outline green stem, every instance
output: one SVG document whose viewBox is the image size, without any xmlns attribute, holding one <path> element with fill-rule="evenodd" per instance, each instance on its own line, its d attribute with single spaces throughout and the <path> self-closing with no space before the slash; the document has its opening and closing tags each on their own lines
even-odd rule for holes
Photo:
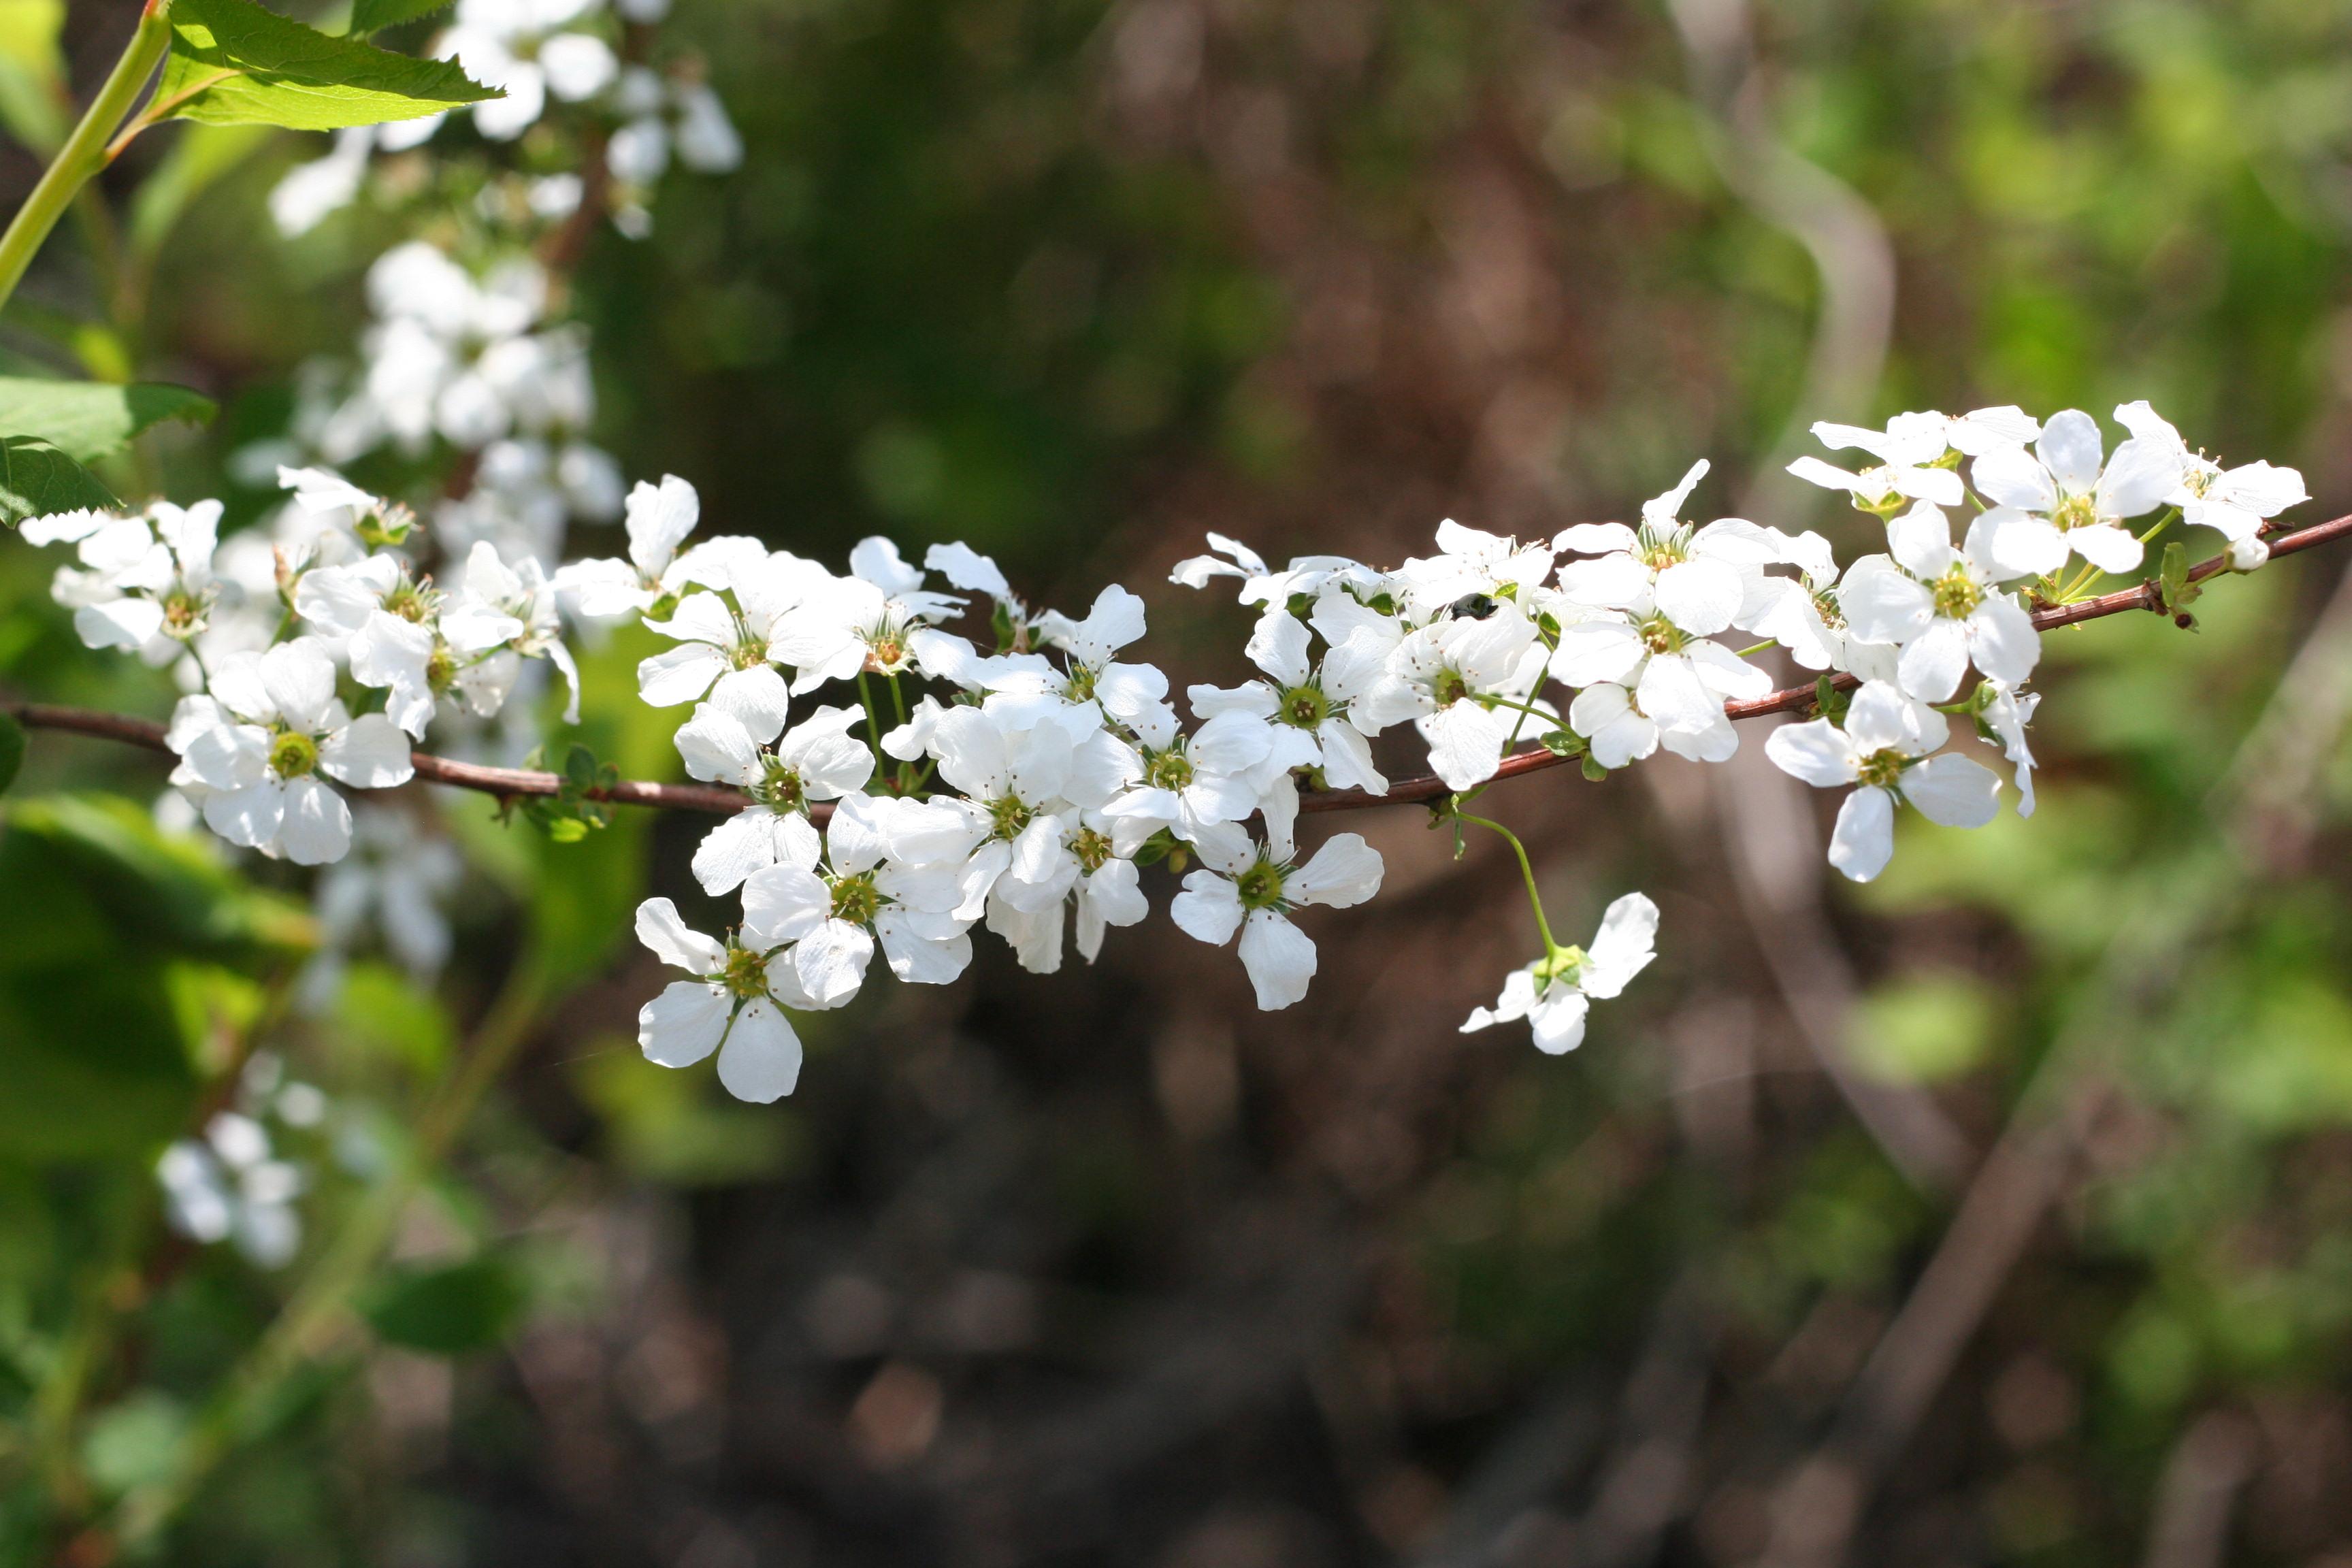
<svg viewBox="0 0 2352 1568">
<path fill-rule="evenodd" d="M 2181 508 L 2175 506 L 2167 510 L 2147 531 L 2137 536 L 2140 542 L 2146 544 L 2173 521 L 2183 515 Z"/>
<path fill-rule="evenodd" d="M 12 296 L 34 257 L 86 183 L 108 165 L 110 136 L 128 113 L 167 52 L 171 37 L 167 0 L 148 0 L 130 44 L 83 116 L 0 237 L 0 307 Z"/>
<path fill-rule="evenodd" d="M 1549 929 L 1528 856 L 1520 839 L 1510 830 L 1496 821 L 1456 811 L 1459 820 L 1487 828 L 1501 836 L 1509 845 L 1517 858 L 1548 960 L 1561 952 Z"/>
<path fill-rule="evenodd" d="M 861 669 L 856 679 L 868 729 L 868 746 L 874 756 L 877 771 L 880 771 L 887 765 L 880 743 L 881 730 L 867 673 Z"/>
</svg>

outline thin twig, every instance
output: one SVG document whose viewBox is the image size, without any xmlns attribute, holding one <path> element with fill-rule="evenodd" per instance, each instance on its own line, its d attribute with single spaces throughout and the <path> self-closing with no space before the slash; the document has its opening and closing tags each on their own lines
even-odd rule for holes
<svg viewBox="0 0 2352 1568">
<path fill-rule="evenodd" d="M 0 709 L 26 727 L 79 733 L 168 752 L 163 724 L 102 710 L 0 700 Z M 417 778 L 506 798 L 557 797 L 566 784 L 555 773 L 467 763 L 419 752 L 412 756 Z M 726 786 L 623 781 L 608 788 L 582 791 L 585 798 L 615 804 L 730 816 L 753 804 L 745 794 Z M 2048 606 L 2032 612 L 2036 629 L 2044 631 L 2135 610 L 2162 611 L 2161 584 L 2152 579 L 2135 586 L 2066 605 Z M 1307 792 L 1300 800 L 1303 812 L 1328 812 L 1435 802 L 1456 792 L 1437 777 L 1426 775 L 1398 781 L 1382 795 L 1353 791 Z M 1805 710 L 1817 700 L 1814 685 L 1784 689 L 1759 699 L 1726 703 L 1726 715 L 1735 721 Z M 2295 553 L 2352 534 L 2352 513 L 2282 536 L 2271 543 L 2272 557 Z M 1506 780 L 1562 765 L 1569 758 L 1540 749 L 1505 757 L 1495 777 Z M 2189 581 L 2200 581 L 2229 570 L 2227 556 L 2216 556 L 2191 568 Z M 831 805 L 819 803 L 808 810 L 812 820 L 822 826 L 831 816 Z M 1832 687 L 1849 690 L 1859 683 L 1851 674 L 1831 677 Z"/>
</svg>

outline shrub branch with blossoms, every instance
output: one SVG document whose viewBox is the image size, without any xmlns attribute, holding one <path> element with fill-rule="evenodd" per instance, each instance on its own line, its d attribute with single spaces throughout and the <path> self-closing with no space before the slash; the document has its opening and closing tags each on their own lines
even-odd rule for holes
<svg viewBox="0 0 2352 1568">
<path fill-rule="evenodd" d="M 323 544 L 280 569 L 278 639 L 205 661 L 212 506 L 36 519 L 26 537 L 79 549 L 56 583 L 87 641 L 163 662 L 179 644 L 204 678 L 165 731 L 177 787 L 230 842 L 309 865 L 341 859 L 352 836 L 343 794 L 400 785 L 438 718 L 494 719 L 536 659 L 575 681 L 562 627 L 635 619 L 671 644 L 638 667 L 642 700 L 682 714 L 675 743 L 688 773 L 736 809 L 704 836 L 691 869 L 708 894 L 740 898 L 742 921 L 717 937 L 688 930 L 668 900 L 648 900 L 636 917 L 645 945 L 686 975 L 644 1006 L 638 1040 L 650 1060 L 683 1068 L 716 1055 L 722 1083 L 747 1100 L 789 1094 L 802 1066 L 792 1015 L 845 1005 L 880 965 L 901 983 L 943 984 L 961 975 L 983 931 L 1045 974 L 1150 912 L 1144 869 L 1163 861 L 1181 878 L 1167 913 L 1191 937 L 1235 949 L 1262 1009 L 1302 1000 L 1318 962 L 1297 911 L 1363 903 L 1380 889 L 1381 856 L 1351 832 L 1301 853 L 1301 808 L 1428 799 L 1440 818 L 1507 839 L 1522 870 L 1540 950 L 1464 1028 L 1526 1019 L 1547 1051 L 1577 1044 L 1591 999 L 1613 997 L 1651 960 L 1658 910 L 1639 893 L 1618 900 L 1589 949 L 1554 938 L 1524 846 L 1505 824 L 1469 809 L 1507 768 L 1572 759 L 1596 779 L 1664 752 L 1718 763 L 1741 745 L 1734 716 L 1787 709 L 1762 656 L 1818 674 L 1803 720 L 1771 731 L 1766 755 L 1803 783 L 1843 792 L 1828 859 L 1856 881 L 1884 870 L 1903 806 L 1943 826 L 1981 826 L 1998 814 L 2001 776 L 1953 741 L 1955 718 L 2007 763 L 2020 815 L 2031 815 L 2039 620 L 2120 601 L 2090 595 L 2101 574 L 2130 572 L 2174 522 L 2218 531 L 2227 552 L 2192 574 L 2178 541 L 2161 574 L 2123 595 L 2181 616 L 2193 579 L 2261 565 L 2276 514 L 2305 498 L 2299 475 L 2259 463 L 2223 471 L 2140 403 L 2116 411 L 2130 436 L 2103 457 L 2096 422 L 2074 410 L 2042 424 L 2014 408 L 1898 416 L 1884 433 L 1822 425 L 1823 444 L 1883 458 L 1855 474 L 1806 458 L 1791 467 L 1883 521 L 1886 546 L 1839 567 L 1823 536 L 1686 515 L 1704 462 L 1625 523 L 1580 524 L 1530 543 L 1442 522 L 1433 552 L 1388 568 L 1323 555 L 1277 568 L 1222 536 L 1171 574 L 1194 589 L 1230 580 L 1256 616 L 1244 648 L 1259 679 L 1184 689 L 1135 653 L 1147 630 L 1144 601 L 1113 584 L 1080 616 L 1029 606 L 993 562 L 961 544 L 933 545 L 918 566 L 879 536 L 858 544 L 843 572 L 740 534 L 698 539 L 699 500 L 680 478 L 637 485 L 625 502 L 628 555 L 543 569 L 477 540 L 456 593 L 437 590 L 412 559 L 420 531 L 399 507 L 316 469 L 285 471 Z M 1374 755 L 1377 742 L 1427 773 L 1395 790 Z"/>
<path fill-rule="evenodd" d="M 1654 958 L 1660 911 L 1639 891 L 1616 898 L 1588 943 L 1555 935 L 1524 842 L 1484 801 L 1500 779 L 1571 764 L 1594 780 L 1657 754 L 1720 763 L 1740 748 L 1739 720 L 1790 715 L 1762 741 L 1771 763 L 1839 798 L 1829 862 L 1857 881 L 1885 869 L 1903 808 L 1958 827 L 1991 821 L 2007 775 L 2021 816 L 2032 812 L 2034 676 L 2046 630 L 2136 609 L 2187 620 L 2210 580 L 2352 533 L 2352 517 L 2286 533 L 2276 520 L 2307 497 L 2293 469 L 2210 460 L 2142 402 L 2117 407 L 2115 447 L 2086 413 L 1902 414 L 1882 429 L 1816 426 L 1829 453 L 1790 466 L 1879 522 L 1885 545 L 1842 565 L 1827 539 L 1691 511 L 1703 462 L 1625 522 L 1582 523 L 1527 542 L 1441 522 L 1431 552 L 1391 566 L 1313 555 L 1277 568 L 1231 538 L 1175 566 L 1176 584 L 1238 590 L 1252 679 L 1181 688 L 1144 656 L 1146 603 L 1115 584 L 1074 614 L 1032 606 L 988 557 L 952 542 L 909 560 L 887 539 L 863 540 L 839 569 L 703 523 L 687 480 L 636 483 L 596 444 L 588 337 L 566 314 L 567 271 L 600 226 L 643 237 L 656 181 L 733 168 L 742 149 L 696 61 L 659 50 L 659 0 L 461 0 L 418 58 L 375 47 L 367 34 L 440 10 L 411 0 L 358 0 L 350 35 L 331 39 L 246 0 L 149 0 L 129 49 L 0 241 L 2 301 L 66 209 L 125 144 L 172 118 L 336 133 L 333 147 L 278 183 L 270 213 L 289 239 L 365 208 L 435 236 L 393 246 L 365 268 L 370 321 L 354 357 L 304 367 L 289 427 L 233 455 L 233 472 L 285 497 L 266 521 L 224 535 L 221 501 L 122 503 L 85 467 L 205 401 L 180 389 L 13 382 L 0 387 L 0 513 L 29 547 L 60 552 L 52 590 L 83 642 L 169 671 L 183 691 L 168 719 L 0 703 L 0 784 L 30 728 L 78 731 L 167 750 L 175 761 L 164 805 L 242 851 L 311 868 L 320 935 L 293 1005 L 324 1007 L 369 939 L 424 981 L 446 959 L 464 859 L 410 783 L 487 791 L 564 840 L 586 837 L 624 805 L 712 814 L 689 869 L 741 918 L 713 935 L 657 898 L 635 910 L 639 940 L 679 976 L 642 1005 L 637 1039 L 654 1063 L 713 1068 L 731 1095 L 763 1103 L 793 1092 L 803 1067 L 794 1016 L 847 1005 L 880 967 L 902 984 L 951 983 L 992 936 L 1042 974 L 1152 916 L 1236 955 L 1261 1009 L 1297 1005 L 1318 972 L 1314 922 L 1379 894 L 1381 857 L 1354 832 L 1301 846 L 1301 816 L 1418 804 L 1455 834 L 1495 833 L 1523 873 L 1535 952 L 1461 1027 L 1524 1023 L 1547 1053 L 1579 1045 L 1593 1002 L 1618 996 Z M 522 965 L 397 1161 L 355 1109 L 299 1081 L 253 1039 L 154 1168 L 169 1223 L 190 1242 L 230 1242 L 263 1268 L 297 1257 L 320 1150 L 376 1183 L 169 1473 L 121 1506 L 122 1541 L 149 1540 L 316 1342 L 543 998 Z M 638 696 L 668 715 L 689 785 L 628 780 L 574 742 L 551 771 L 540 712 L 576 721 L 582 673 L 572 648 L 635 621 L 668 644 L 637 668 Z M 567 561 L 570 528 L 622 521 L 625 556 Z M 2222 552 L 2194 565 L 2176 528 L 2216 533 Z"/>
</svg>

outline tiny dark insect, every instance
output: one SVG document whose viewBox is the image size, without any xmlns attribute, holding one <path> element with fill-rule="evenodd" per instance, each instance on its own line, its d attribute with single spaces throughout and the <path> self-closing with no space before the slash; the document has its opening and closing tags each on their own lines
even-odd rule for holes
<svg viewBox="0 0 2352 1568">
<path fill-rule="evenodd" d="M 1499 607 L 1499 601 L 1485 594 L 1473 593 L 1465 595 L 1451 604 L 1448 613 L 1454 619 L 1466 618 L 1483 620 L 1491 616 Z"/>
</svg>

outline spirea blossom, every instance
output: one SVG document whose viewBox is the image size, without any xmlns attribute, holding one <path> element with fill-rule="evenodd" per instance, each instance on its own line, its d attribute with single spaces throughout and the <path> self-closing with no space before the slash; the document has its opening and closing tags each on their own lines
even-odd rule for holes
<svg viewBox="0 0 2352 1568">
<path fill-rule="evenodd" d="M 1623 895 L 1609 905 L 1591 946 L 1559 948 L 1508 976 L 1495 1005 L 1476 1007 L 1461 1026 L 1462 1034 L 1479 1031 L 1498 1024 L 1528 1020 L 1538 1048 L 1549 1054 L 1563 1054 L 1582 1043 L 1591 999 L 1613 999 L 1653 960 L 1660 911 L 1648 897 L 1639 892 Z"/>
</svg>

